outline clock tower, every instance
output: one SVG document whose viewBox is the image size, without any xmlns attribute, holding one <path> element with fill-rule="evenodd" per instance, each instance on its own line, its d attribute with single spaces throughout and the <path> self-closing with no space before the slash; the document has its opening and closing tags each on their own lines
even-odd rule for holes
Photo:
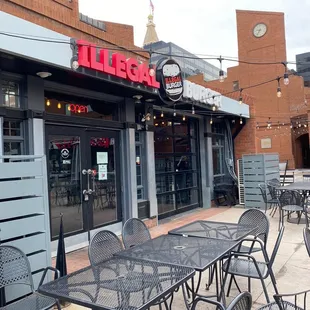
<svg viewBox="0 0 310 310">
<path fill-rule="evenodd" d="M 286 51 L 285 30 L 284 15 L 283 13 L 273 12 L 250 11 L 236 10 L 237 22 L 238 48 L 239 59 L 246 59 L 251 60 L 255 59 L 259 61 L 261 59 L 267 62 L 286 61 Z"/>
</svg>

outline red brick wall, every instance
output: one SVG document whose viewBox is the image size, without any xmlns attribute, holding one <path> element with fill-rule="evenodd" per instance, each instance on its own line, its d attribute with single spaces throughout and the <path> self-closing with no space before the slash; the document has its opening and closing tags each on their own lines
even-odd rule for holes
<svg viewBox="0 0 310 310">
<path fill-rule="evenodd" d="M 277 88 L 277 81 L 258 87 L 245 90 L 242 97 L 244 102 L 249 104 L 251 118 L 238 136 L 235 141 L 235 148 L 237 160 L 243 154 L 277 152 L 280 156 L 280 161 L 289 161 L 289 167 L 294 169 L 295 165 L 294 158 L 295 140 L 292 141 L 290 126 L 280 127 L 279 131 L 274 125 L 272 130 L 256 129 L 257 122 L 267 124 L 269 116 L 274 124 L 281 123 L 289 123 L 291 117 L 305 113 L 308 108 L 304 103 L 305 97 L 305 92 L 303 84 L 303 78 L 296 76 L 290 76 L 290 84 L 286 87 L 281 80 L 282 97 L 278 98 L 276 94 Z M 237 21 L 238 45 L 238 56 L 240 60 L 256 62 L 279 62 L 286 61 L 286 51 L 284 17 L 283 13 L 244 11 L 236 11 Z M 251 85 L 258 84 L 267 80 L 275 78 L 284 74 L 284 67 L 282 64 L 276 65 L 253 65 L 240 63 L 238 66 L 228 68 L 226 80 L 222 83 L 218 81 L 207 82 L 202 82 L 202 77 L 195 77 L 191 78 L 192 81 L 215 90 L 221 89 L 225 91 L 233 91 L 233 81 L 239 81 L 239 87 L 244 88 Z M 255 38 L 253 35 L 253 29 L 256 24 L 262 22 L 266 23 L 268 29 L 266 34 L 261 38 Z M 261 139 L 267 137 L 272 139 L 272 149 L 261 149 Z M 233 98 L 238 100 L 239 94 L 237 91 Z M 309 103 L 310 101 L 310 91 L 309 93 Z"/>
<path fill-rule="evenodd" d="M 138 50 L 141 48 L 134 46 L 134 42 L 133 27 L 128 25 L 117 24 L 109 22 L 105 22 L 106 26 L 106 31 L 100 30 L 79 20 L 79 15 L 78 0 L 0 0 L 0 10 L 49 29 L 76 39 L 83 39 L 98 45 L 112 48 L 118 46 L 133 50 Z M 148 54 L 142 51 L 137 53 L 127 52 L 121 52 L 128 57 L 133 57 L 138 58 L 142 61 L 148 59 Z"/>
</svg>

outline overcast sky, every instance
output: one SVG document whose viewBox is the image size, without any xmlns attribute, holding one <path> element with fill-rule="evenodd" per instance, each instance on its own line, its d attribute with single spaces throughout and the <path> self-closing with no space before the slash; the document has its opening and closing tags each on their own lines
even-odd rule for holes
<svg viewBox="0 0 310 310">
<path fill-rule="evenodd" d="M 251 10 L 276 11 L 285 13 L 287 53 L 288 61 L 295 61 L 296 54 L 310 51 L 310 25 L 309 20 L 310 0 L 196 0 L 152 0 L 155 8 L 154 19 L 159 39 L 168 42 L 170 41 L 196 54 L 220 55 L 237 57 L 236 9 Z M 146 29 L 147 17 L 150 11 L 149 0 L 80 0 L 80 12 L 97 19 L 126 24 L 133 25 L 135 33 L 135 42 L 136 46 L 142 46 Z M 225 63 L 224 68 L 232 66 L 232 63 Z"/>
</svg>

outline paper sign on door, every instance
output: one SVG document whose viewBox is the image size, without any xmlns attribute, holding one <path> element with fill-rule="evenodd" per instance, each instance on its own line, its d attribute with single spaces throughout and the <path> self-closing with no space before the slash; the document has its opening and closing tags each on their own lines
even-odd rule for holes
<svg viewBox="0 0 310 310">
<path fill-rule="evenodd" d="M 97 164 L 107 164 L 108 162 L 108 152 L 97 152 Z"/>
<path fill-rule="evenodd" d="M 98 168 L 98 180 L 107 180 L 107 165 L 99 165 Z"/>
</svg>

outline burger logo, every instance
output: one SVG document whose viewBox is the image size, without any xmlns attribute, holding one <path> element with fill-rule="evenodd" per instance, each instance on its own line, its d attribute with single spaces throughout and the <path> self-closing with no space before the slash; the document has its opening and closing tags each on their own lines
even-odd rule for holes
<svg viewBox="0 0 310 310">
<path fill-rule="evenodd" d="M 172 59 L 161 59 L 157 65 L 157 80 L 161 82 L 160 93 L 163 100 L 174 101 L 179 101 L 182 97 L 184 88 L 183 83 L 182 73 L 179 65 Z"/>
</svg>

